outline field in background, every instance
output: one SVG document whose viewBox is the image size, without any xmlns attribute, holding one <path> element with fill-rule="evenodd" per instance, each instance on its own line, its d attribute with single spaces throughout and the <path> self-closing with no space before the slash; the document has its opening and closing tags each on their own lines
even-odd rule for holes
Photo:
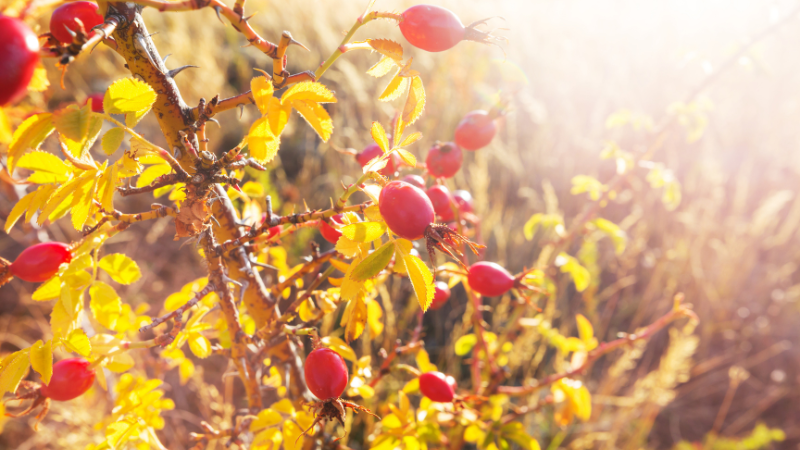
<svg viewBox="0 0 800 450">
<path fill-rule="evenodd" d="M 559 290 L 554 323 L 564 335 L 575 335 L 573 316 L 581 312 L 597 324 L 596 335 L 603 342 L 647 324 L 670 309 L 674 294 L 683 292 L 701 319 L 693 338 L 672 339 L 664 331 L 643 350 L 618 377 L 618 353 L 601 361 L 584 379 L 594 397 L 594 420 L 564 431 L 552 423 L 552 410 L 526 417 L 543 448 L 671 448 L 680 440 L 699 441 L 714 427 L 725 436 L 746 436 L 759 422 L 784 431 L 787 439 L 776 447 L 795 448 L 800 442 L 800 324 L 800 262 L 798 178 L 800 174 L 800 59 L 795 48 L 800 35 L 797 19 L 750 49 L 703 94 L 705 124 L 698 139 L 687 139 L 687 128 L 674 128 L 653 160 L 665 164 L 682 186 L 681 205 L 670 211 L 640 170 L 599 215 L 624 226 L 630 240 L 624 253 L 616 256 L 608 240 L 598 243 L 596 284 L 579 294 L 566 282 Z M 794 2 L 748 0 L 728 1 L 454 0 L 430 2 L 455 10 L 465 23 L 498 14 L 489 24 L 509 28 L 505 50 L 463 42 L 451 51 L 434 55 L 410 47 L 390 22 L 377 22 L 362 28 L 356 38 L 387 37 L 401 42 L 421 73 L 428 94 L 425 114 L 413 128 L 425 136 L 412 150 L 420 160 L 435 140 L 450 140 L 456 124 L 470 110 L 490 107 L 498 91 L 512 100 L 498 138 L 488 148 L 466 155 L 464 168 L 447 185 L 473 192 L 489 259 L 517 272 L 535 263 L 546 235 L 527 241 L 522 226 L 535 213 L 563 212 L 568 224 L 590 201 L 585 194 L 571 195 L 572 178 L 583 173 L 607 182 L 615 173 L 614 161 L 599 157 L 610 141 L 633 153 L 645 151 L 653 139 L 648 130 L 609 126 L 608 117 L 626 111 L 661 123 L 672 104 L 683 99 L 751 37 L 794 8 Z M 375 101 L 385 82 L 364 74 L 378 57 L 355 51 L 342 57 L 324 79 L 341 101 L 329 107 L 335 126 L 333 139 L 324 145 L 297 115 L 289 123 L 278 158 L 264 181 L 282 210 L 328 207 L 330 197 L 361 172 L 353 159 L 333 149 L 366 147 L 372 120 L 387 124 L 400 104 Z M 219 23 L 211 10 L 164 15 L 150 9 L 144 16 L 162 55 L 172 54 L 167 67 L 198 65 L 178 76 L 177 83 L 189 105 L 218 93 L 225 98 L 248 88 L 252 67 L 270 68 L 272 63 L 253 49 L 241 48 L 242 36 Z M 290 71 L 313 70 L 335 47 L 362 9 L 364 1 L 302 0 L 287 2 L 248 0 L 254 28 L 273 41 L 285 29 L 311 50 L 290 48 Z M 159 308 L 166 296 L 203 273 L 192 250 L 173 240 L 170 220 L 135 226 L 106 250 L 125 252 L 142 266 L 144 278 L 122 292 L 128 302 Z M 80 100 L 126 74 L 120 57 L 100 47 L 89 57 L 83 55 L 65 76 L 67 91 L 59 90 L 56 70 L 51 71 L 50 106 Z M 31 286 L 16 281 L 0 289 L 0 333 L 11 343 L 10 336 L 38 339 L 50 308 L 28 302 Z M 458 288 L 451 307 L 425 315 L 426 346 L 437 364 L 446 368 L 454 340 L 466 331 L 454 326 L 465 312 L 466 298 Z M 226 133 L 210 125 L 210 148 L 219 153 L 238 144 L 257 114 L 254 107 L 218 116 Z M 19 425 L 8 424 L 0 439 L 0 448 L 44 448 Z M 9 235 L 0 234 L 0 254 L 16 254 L 36 235 L 19 227 Z M 413 312 L 398 305 L 395 330 L 386 330 L 385 343 L 411 322 Z M 508 299 L 497 299 L 486 321 L 499 325 L 507 319 Z M 138 128 L 158 145 L 164 141 L 151 114 Z M 79 238 L 68 222 L 51 227 L 54 239 L 67 241 Z M 147 210 L 150 199 L 139 198 L 117 203 L 124 212 Z M 722 418 L 719 411 L 732 379 L 744 373 L 727 410 Z M 193 393 L 175 381 L 168 395 L 191 405 Z M 292 242 L 295 257 L 301 255 L 308 237 L 322 242 L 317 235 L 300 233 Z M 0 218 L 4 219 L 16 199 L 10 190 L 0 197 Z M 186 432 L 185 418 L 166 415 L 171 433 Z M 378 0 L 376 9 L 403 10 L 411 2 Z M 542 375 L 537 364 L 527 363 L 519 378 Z M 547 363 L 550 354 L 520 354 L 516 358 Z"/>
</svg>

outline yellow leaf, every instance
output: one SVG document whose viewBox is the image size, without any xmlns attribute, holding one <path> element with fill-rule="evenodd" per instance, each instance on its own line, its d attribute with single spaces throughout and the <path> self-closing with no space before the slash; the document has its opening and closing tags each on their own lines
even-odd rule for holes
<svg viewBox="0 0 800 450">
<path fill-rule="evenodd" d="M 343 236 L 352 241 L 361 242 L 371 242 L 381 237 L 386 232 L 386 224 L 383 222 L 360 222 L 345 226 L 341 230 Z"/>
<path fill-rule="evenodd" d="M 402 256 L 406 270 L 412 283 L 415 294 L 423 311 L 427 311 L 432 301 L 435 290 L 433 283 L 433 277 L 430 271 L 424 263 L 418 257 L 411 255 L 409 251 L 404 249 L 403 246 L 397 245 L 397 250 Z"/>
<path fill-rule="evenodd" d="M 102 128 L 103 120 L 99 114 L 90 113 L 87 133 L 78 140 L 74 140 L 63 134 L 59 136 L 60 141 L 63 142 L 70 154 L 76 158 L 89 164 L 94 164 L 93 159 L 89 153 L 89 151 L 99 135 Z"/>
<path fill-rule="evenodd" d="M 258 162 L 262 164 L 270 162 L 278 152 L 281 137 L 274 135 L 267 117 L 262 117 L 255 122 L 251 127 L 248 134 L 247 139 L 250 155 Z"/>
<path fill-rule="evenodd" d="M 432 364 L 430 360 L 429 356 L 426 350 L 421 349 L 417 352 L 416 359 L 416 363 L 421 372 L 426 373 L 426 372 L 437 371 L 436 365 Z"/>
<path fill-rule="evenodd" d="M 388 139 L 384 129 L 380 123 L 374 120 L 371 127 L 371 135 L 373 139 L 378 145 L 384 153 L 388 152 L 390 148 Z"/>
<path fill-rule="evenodd" d="M 51 196 L 59 187 L 54 184 L 47 184 L 41 186 L 35 191 L 36 195 L 33 199 L 25 214 L 25 223 L 30 222 L 33 218 L 34 214 L 49 200 Z"/>
<path fill-rule="evenodd" d="M 325 346 L 337 352 L 341 356 L 345 359 L 356 363 L 357 358 L 355 353 L 350 346 L 341 339 L 336 337 L 330 336 L 326 336 L 319 341 Z"/>
<path fill-rule="evenodd" d="M 29 207 L 31 205 L 32 201 L 36 195 L 36 190 L 26 195 L 15 204 L 8 216 L 5 223 L 4 227 L 4 231 L 8 234 L 11 229 L 18 220 L 25 212 Z"/>
<path fill-rule="evenodd" d="M 105 256 L 99 262 L 98 267 L 106 271 L 113 280 L 121 284 L 130 284 L 136 281 L 142 276 L 137 264 L 132 259 L 125 255 L 117 253 Z"/>
<path fill-rule="evenodd" d="M 403 48 L 399 43 L 386 39 L 368 39 L 367 42 L 372 48 L 385 56 L 399 62 L 401 62 L 403 58 Z"/>
<path fill-rule="evenodd" d="M 200 358 L 204 358 L 208 357 L 211 353 L 211 345 L 209 341 L 206 337 L 201 334 L 197 332 L 191 332 L 188 336 L 188 342 L 191 350 L 196 356 Z"/>
<path fill-rule="evenodd" d="M 251 197 L 263 197 L 265 194 L 264 187 L 260 183 L 253 181 L 249 181 L 244 184 L 241 188 L 244 193 Z"/>
<path fill-rule="evenodd" d="M 312 320 L 316 317 L 316 309 L 313 304 L 313 303 L 309 298 L 303 301 L 298 309 L 298 313 L 300 318 L 303 322 L 308 322 Z"/>
<path fill-rule="evenodd" d="M 52 133 L 55 128 L 52 118 L 52 114 L 48 113 L 43 113 L 34 115 L 25 120 L 14 132 L 8 151 L 8 161 L 7 166 L 9 173 L 13 173 L 15 167 L 16 161 L 26 150 L 31 149 L 37 150 L 44 140 Z"/>
<path fill-rule="evenodd" d="M 62 342 L 69 350 L 79 354 L 82 356 L 87 357 L 91 352 L 91 344 L 83 329 L 74 329 L 69 334 Z"/>
<path fill-rule="evenodd" d="M 383 311 L 380 305 L 377 300 L 371 300 L 367 305 L 368 325 L 370 329 L 371 337 L 376 338 L 382 333 L 384 326 L 382 319 L 383 315 Z"/>
<path fill-rule="evenodd" d="M 125 114 L 125 123 L 128 128 L 134 128 L 139 122 L 151 109 L 145 109 L 145 110 L 134 112 L 130 112 Z"/>
<path fill-rule="evenodd" d="M 118 128 L 113 128 L 106 132 L 101 141 L 101 145 L 103 150 L 106 155 L 112 155 L 119 148 L 123 141 L 125 134 L 125 130 L 117 127 Z"/>
<path fill-rule="evenodd" d="M 90 306 L 93 316 L 100 324 L 109 329 L 114 330 L 122 311 L 121 299 L 113 288 L 107 284 L 96 280 L 92 285 L 89 291 L 90 295 Z"/>
<path fill-rule="evenodd" d="M 396 74 L 390 81 L 379 96 L 378 100 L 386 102 L 394 100 L 401 96 L 408 88 L 410 81 L 408 78 L 401 77 L 397 74 Z"/>
<path fill-rule="evenodd" d="M 269 428 L 263 431 L 262 431 L 256 435 L 250 447 L 251 450 L 279 450 L 283 438 L 279 428 Z"/>
<path fill-rule="evenodd" d="M 52 311 L 50 320 L 51 330 L 54 337 L 62 338 L 67 336 L 69 332 L 75 329 L 80 319 L 80 313 L 83 308 L 83 289 L 72 289 L 64 283 L 62 285 L 60 297 Z"/>
<path fill-rule="evenodd" d="M 348 269 L 348 270 L 344 277 L 340 291 L 341 297 L 344 300 L 354 300 L 365 288 L 365 282 L 353 280 L 351 276 L 353 269 L 358 266 L 362 259 L 361 257 L 356 257 Z M 348 311 L 346 308 L 345 315 Z"/>
<path fill-rule="evenodd" d="M 67 181 L 72 171 L 68 165 L 63 162 L 60 158 L 50 153 L 43 151 L 35 151 L 26 154 L 19 158 L 17 163 L 17 167 L 34 171 L 29 180 L 40 184 L 47 183 L 59 183 Z M 33 180 L 34 176 L 37 179 Z"/>
<path fill-rule="evenodd" d="M 43 384 L 49 384 L 53 372 L 52 368 L 53 364 L 52 341 L 48 341 L 44 343 L 39 339 L 30 349 L 30 354 L 29 354 L 31 366 L 41 376 Z"/>
<path fill-rule="evenodd" d="M 135 78 L 125 78 L 115 82 L 106 90 L 103 103 L 105 112 L 109 114 L 122 114 L 130 112 L 136 112 L 148 110 L 156 100 L 157 95 L 149 85 Z"/>
<path fill-rule="evenodd" d="M 308 122 L 321 138 L 323 142 L 327 142 L 333 131 L 333 122 L 328 113 L 319 103 L 307 100 L 295 100 L 291 104 L 303 118 Z"/>
<path fill-rule="evenodd" d="M 267 114 L 271 100 L 273 97 L 274 88 L 272 82 L 264 76 L 253 77 L 250 84 L 251 86 L 251 91 L 257 107 L 263 115 Z"/>
<path fill-rule="evenodd" d="M 252 421 L 249 427 L 249 431 L 253 432 L 269 427 L 280 424 L 284 420 L 282 416 L 277 412 L 271 409 L 267 408 L 259 412 L 257 418 Z"/>
<path fill-rule="evenodd" d="M 354 268 L 350 274 L 350 278 L 355 281 L 365 281 L 377 275 L 388 265 L 394 255 L 394 242 L 388 241 L 366 257 Z"/>
<path fill-rule="evenodd" d="M 43 301 L 50 300 L 56 298 L 60 296 L 62 282 L 59 277 L 55 276 L 37 288 L 32 295 L 32 299 L 35 301 Z"/>
<path fill-rule="evenodd" d="M 167 164 L 156 164 L 148 167 L 142 172 L 137 180 L 136 185 L 137 188 L 145 187 L 149 185 L 161 176 L 166 175 L 172 172 L 172 167 Z"/>
<path fill-rule="evenodd" d="M 272 131 L 275 136 L 280 136 L 288 121 L 291 110 L 291 104 L 282 105 L 280 98 L 272 97 L 270 101 L 267 115 L 269 119 L 270 126 Z"/>
<path fill-rule="evenodd" d="M 426 98 L 424 89 L 421 78 L 418 76 L 412 77 L 411 86 L 408 93 L 407 100 L 403 109 L 402 118 L 404 125 L 409 125 L 414 123 L 421 115 L 424 109 Z"/>
<path fill-rule="evenodd" d="M 296 412 L 291 400 L 285 398 L 271 405 L 271 409 L 290 416 L 294 417 Z"/>
<path fill-rule="evenodd" d="M 561 273 L 568 273 L 571 275 L 577 291 L 582 292 L 588 287 L 591 281 L 591 275 L 589 271 L 579 263 L 577 259 L 563 252 L 556 258 L 555 264 L 560 267 Z"/>
<path fill-rule="evenodd" d="M 0 363 L 0 397 L 7 392 L 11 393 L 15 393 L 19 383 L 26 373 L 29 366 L 29 353 L 26 349 L 18 351 L 7 356 Z"/>
<path fill-rule="evenodd" d="M 84 171 L 81 175 L 58 187 L 48 200 L 42 211 L 37 219 L 37 223 L 42 226 L 46 219 L 53 221 L 65 214 L 74 197 L 75 192 L 81 192 L 90 183 L 94 183 L 95 179 L 96 171 Z"/>
<path fill-rule="evenodd" d="M 419 378 L 415 377 L 405 384 L 402 390 L 405 394 L 412 393 L 419 391 Z"/>
<path fill-rule="evenodd" d="M 384 56 L 381 60 L 370 68 L 366 73 L 371 76 L 376 77 L 382 77 L 388 73 L 397 65 L 391 57 Z"/>
<path fill-rule="evenodd" d="M 351 307 L 350 316 L 345 331 L 345 339 L 349 342 L 355 340 L 363 333 L 367 320 L 367 308 L 363 298 L 363 292 L 360 296 L 359 294 L 355 299 L 351 301 Z"/>
<path fill-rule="evenodd" d="M 283 446 L 284 450 L 298 450 L 304 448 L 304 437 L 302 437 L 302 430 L 292 421 L 288 420 L 283 423 L 283 439 L 284 441 Z"/>
<path fill-rule="evenodd" d="M 11 142 L 13 134 L 10 124 L 6 115 L 2 108 L 0 106 L 0 143 L 4 144 L 8 144 Z M 2 428 L 0 425 L 0 432 Z"/>
<path fill-rule="evenodd" d="M 80 141 L 85 137 L 89 130 L 89 122 L 92 112 L 89 106 L 80 107 L 73 104 L 55 112 L 53 115 L 53 121 L 57 131 L 71 140 L 76 141 Z"/>
<path fill-rule="evenodd" d="M 419 132 L 415 132 L 405 138 L 399 145 L 399 147 L 406 147 L 414 143 L 420 139 L 422 138 L 422 134 Z"/>
<path fill-rule="evenodd" d="M 576 319 L 578 326 L 578 330 L 580 338 L 583 342 L 588 344 L 594 339 L 593 332 L 593 327 L 590 321 L 586 317 L 581 314 L 577 314 Z M 587 348 L 588 351 L 592 349 Z"/>
<path fill-rule="evenodd" d="M 97 197 L 100 202 L 102 207 L 108 211 L 113 210 L 113 197 L 115 190 L 115 180 L 118 169 L 116 164 L 113 164 L 106 168 L 98 181 Z"/>
<path fill-rule="evenodd" d="M 335 244 L 336 251 L 348 258 L 352 258 L 360 254 L 362 249 L 362 244 L 356 241 L 351 240 L 345 236 L 341 236 L 337 241 L 336 246 Z"/>
<path fill-rule="evenodd" d="M 93 177 L 91 177 L 87 183 L 81 185 L 73 192 L 69 210 L 71 214 L 73 227 L 78 231 L 81 231 L 91 211 L 94 207 L 93 200 L 97 185 L 96 180 L 101 172 L 95 172 Z"/>
<path fill-rule="evenodd" d="M 281 104 L 283 105 L 297 101 L 308 101 L 316 103 L 334 103 L 337 101 L 333 93 L 324 85 L 318 82 L 309 81 L 305 81 L 293 85 L 281 96 Z"/>
<path fill-rule="evenodd" d="M 398 149 L 397 151 L 401 158 L 408 166 L 412 167 L 416 167 L 417 161 L 414 155 L 407 151 L 403 149 Z"/>
<path fill-rule="evenodd" d="M 105 367 L 112 371 L 117 373 L 121 373 L 126 371 L 133 367 L 135 363 L 132 357 L 129 353 L 119 353 L 108 358 L 106 361 Z"/>
</svg>

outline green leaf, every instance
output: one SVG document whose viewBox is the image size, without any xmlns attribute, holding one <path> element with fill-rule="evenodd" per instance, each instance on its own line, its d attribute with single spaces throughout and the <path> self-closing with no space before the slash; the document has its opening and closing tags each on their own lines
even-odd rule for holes
<svg viewBox="0 0 800 450">
<path fill-rule="evenodd" d="M 356 242 L 370 242 L 376 240 L 385 233 L 386 225 L 384 222 L 358 222 L 360 223 L 350 224 L 341 229 L 343 235 L 349 239 Z"/>
<path fill-rule="evenodd" d="M 105 112 L 109 114 L 122 114 L 132 112 L 144 111 L 150 108 L 158 96 L 149 85 L 135 78 L 124 78 L 113 83 L 107 90 L 105 94 L 103 103 Z"/>
<path fill-rule="evenodd" d="M 456 341 L 455 346 L 455 353 L 459 356 L 463 356 L 467 354 L 474 348 L 477 343 L 477 336 L 474 334 L 469 334 L 462 336 Z"/>
<path fill-rule="evenodd" d="M 52 118 L 52 114 L 48 113 L 43 113 L 34 115 L 25 120 L 14 132 L 11 143 L 8 150 L 8 161 L 7 166 L 9 173 L 13 174 L 16 162 L 22 155 L 25 151 L 31 148 L 37 150 L 42 143 L 55 129 Z"/>
<path fill-rule="evenodd" d="M 53 371 L 53 364 L 52 341 L 48 341 L 44 343 L 39 339 L 30 349 L 29 357 L 32 368 L 40 375 L 44 384 L 49 384 Z"/>
<path fill-rule="evenodd" d="M 29 351 L 26 349 L 18 351 L 7 356 L 0 363 L 0 397 L 7 392 L 12 393 L 16 392 L 19 383 L 26 373 L 29 366 Z"/>
<path fill-rule="evenodd" d="M 68 349 L 81 355 L 82 356 L 87 357 L 91 352 L 91 344 L 83 329 L 74 329 L 69 334 L 62 342 Z"/>
<path fill-rule="evenodd" d="M 389 263 L 394 254 L 395 246 L 394 242 L 388 241 L 359 263 L 353 270 L 350 276 L 354 281 L 364 281 L 375 276 L 383 270 Z"/>
<path fill-rule="evenodd" d="M 132 259 L 125 255 L 117 253 L 105 256 L 99 262 L 98 267 L 106 271 L 113 280 L 121 284 L 130 284 L 136 281 L 142 276 L 137 264 Z"/>
<path fill-rule="evenodd" d="M 106 155 L 112 155 L 119 148 L 122 143 L 124 139 L 125 134 L 125 130 L 117 127 L 118 128 L 113 128 L 106 132 L 101 141 L 102 149 Z"/>
</svg>

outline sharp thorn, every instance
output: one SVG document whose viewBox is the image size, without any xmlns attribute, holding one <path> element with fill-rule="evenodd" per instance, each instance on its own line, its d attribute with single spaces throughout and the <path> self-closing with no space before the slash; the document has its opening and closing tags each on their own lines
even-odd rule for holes
<svg viewBox="0 0 800 450">
<path fill-rule="evenodd" d="M 158 68 L 158 66 L 153 59 L 152 55 L 150 53 L 147 48 L 146 43 L 142 35 L 137 35 L 137 36 L 136 40 L 139 45 L 140 48 L 138 50 L 146 55 L 149 61 L 154 67 Z"/>
<path fill-rule="evenodd" d="M 247 22 L 249 20 L 257 14 L 257 12 L 241 19 L 243 22 Z"/>
<path fill-rule="evenodd" d="M 64 26 L 67 31 L 73 38 L 76 37 L 77 33 L 72 30 L 65 24 Z"/>
<path fill-rule="evenodd" d="M 172 78 L 173 78 L 178 74 L 184 70 L 188 68 L 198 68 L 198 66 L 190 65 L 185 65 L 172 70 L 168 71 L 168 76 Z"/>
<path fill-rule="evenodd" d="M 159 32 L 157 31 L 148 35 L 150 36 L 148 37 L 151 37 L 158 34 Z"/>
<path fill-rule="evenodd" d="M 289 45 L 295 45 L 299 46 L 307 51 L 310 51 L 306 46 L 301 43 L 297 41 L 292 38 L 290 38 L 289 43 Z"/>
<path fill-rule="evenodd" d="M 167 60 L 171 55 L 172 54 L 168 54 L 164 56 L 162 60 L 163 63 L 166 63 Z"/>
<path fill-rule="evenodd" d="M 242 118 L 244 109 L 244 105 L 243 104 L 239 104 L 241 105 L 238 105 L 240 112 L 240 119 Z"/>
<path fill-rule="evenodd" d="M 213 122 L 215 123 L 221 128 L 219 121 L 214 118 L 208 118 L 207 121 Z"/>
<path fill-rule="evenodd" d="M 278 271 L 280 270 L 276 267 L 265 263 L 263 263 L 256 261 L 251 261 L 252 264 L 257 266 L 273 270 Z"/>
<path fill-rule="evenodd" d="M 217 6 L 215 6 L 214 9 L 219 20 L 224 24 L 225 24 L 221 17 L 221 7 Z"/>
</svg>

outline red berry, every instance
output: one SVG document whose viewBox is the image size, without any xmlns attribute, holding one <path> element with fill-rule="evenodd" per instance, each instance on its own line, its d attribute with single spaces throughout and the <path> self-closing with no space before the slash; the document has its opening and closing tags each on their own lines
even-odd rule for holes
<svg viewBox="0 0 800 450">
<path fill-rule="evenodd" d="M 490 143 L 494 137 L 497 129 L 494 121 L 485 110 L 477 110 L 469 113 L 460 121 L 455 130 L 455 142 L 462 148 L 470 151 L 474 151 L 484 147 Z"/>
<path fill-rule="evenodd" d="M 431 52 L 439 52 L 450 49 L 465 37 L 465 28 L 461 21 L 453 12 L 441 7 L 429 5 L 416 5 L 403 12 L 399 26 L 402 33 L 409 43 L 418 48 Z"/>
<path fill-rule="evenodd" d="M 426 187 L 425 179 L 422 176 L 414 174 L 410 174 L 403 177 L 402 180 L 419 188 L 424 190 Z"/>
<path fill-rule="evenodd" d="M 471 288 L 480 294 L 489 297 L 498 296 L 503 294 L 510 290 L 515 284 L 515 279 L 506 269 L 496 263 L 483 261 L 473 264 L 468 271 L 468 283 Z"/>
<path fill-rule="evenodd" d="M 98 113 L 103 113 L 104 111 L 103 103 L 104 95 L 103 93 L 95 93 L 88 96 L 85 104 L 87 104 L 91 98 L 92 104 L 92 111 Z"/>
<path fill-rule="evenodd" d="M 429 372 L 422 374 L 419 378 L 419 382 L 420 390 L 424 396 L 435 402 L 451 402 L 455 395 L 455 381 L 452 376 L 447 376 L 440 372 Z"/>
<path fill-rule="evenodd" d="M 39 59 L 38 53 L 39 49 L 38 38 L 25 23 L 15 18 L 0 15 L 0 106 L 19 100 L 25 93 Z"/>
<path fill-rule="evenodd" d="M 10 266 L 11 273 L 16 277 L 28 282 L 41 282 L 49 279 L 58 272 L 59 266 L 72 260 L 72 255 L 67 244 L 56 242 L 47 242 L 34 245 L 25 249 Z"/>
<path fill-rule="evenodd" d="M 50 383 L 42 386 L 41 391 L 42 395 L 51 399 L 59 401 L 65 401 L 73 399 L 85 393 L 93 384 L 95 377 L 95 370 L 89 368 L 90 363 L 86 359 L 80 358 L 68 358 L 57 362 L 53 366 L 53 371 Z"/>
<path fill-rule="evenodd" d="M 450 297 L 451 293 L 447 283 L 438 280 L 435 284 L 435 294 L 429 309 L 436 310 L 440 308 L 446 304 Z"/>
<path fill-rule="evenodd" d="M 312 351 L 308 356 L 305 362 L 304 372 L 307 386 L 312 393 L 321 400 L 327 400 L 333 398 L 338 398 L 344 391 L 348 383 L 348 369 L 342 357 L 333 350 L 326 348 L 319 348 Z"/>
<path fill-rule="evenodd" d="M 452 193 L 452 197 L 458 208 L 460 212 L 465 213 L 470 213 L 474 211 L 473 204 L 473 200 L 472 196 L 468 191 L 462 190 L 457 190 Z"/>
<path fill-rule="evenodd" d="M 428 172 L 433 176 L 437 178 L 451 178 L 461 168 L 463 157 L 461 149 L 454 143 L 450 142 L 442 144 L 438 143 L 430 149 L 426 158 L 426 164 Z"/>
<path fill-rule="evenodd" d="M 340 230 L 332 226 L 325 221 L 320 221 L 320 232 L 324 239 L 335 245 L 342 234 Z M 341 219 L 343 218 L 343 214 L 338 214 L 333 216 L 329 219 L 333 224 L 338 225 L 343 225 Z"/>
<path fill-rule="evenodd" d="M 424 191 L 408 183 L 401 181 L 392 181 L 385 186 L 380 193 L 379 202 L 380 212 L 389 228 L 396 234 L 405 239 L 414 240 L 422 238 L 427 227 L 434 222 L 435 215 L 433 205 Z"/>
<path fill-rule="evenodd" d="M 426 191 L 426 193 L 432 204 L 435 212 L 442 222 L 448 222 L 454 220 L 454 213 L 451 207 L 453 200 L 447 187 L 443 185 L 434 185 Z"/>
<path fill-rule="evenodd" d="M 82 23 L 83 29 L 89 38 L 93 34 L 89 32 L 94 26 L 104 23 L 104 18 L 98 12 L 98 5 L 93 2 L 85 1 L 78 1 L 65 4 L 55 9 L 51 17 L 50 24 L 50 32 L 56 39 L 65 44 L 69 44 L 73 42 L 73 37 L 66 28 L 75 32 L 80 29 L 77 19 Z"/>
<path fill-rule="evenodd" d="M 356 155 L 357 162 L 363 167 L 367 165 L 370 161 L 383 154 L 383 152 L 379 146 L 373 143 L 369 145 L 362 151 Z M 387 177 L 393 175 L 396 170 L 396 168 L 399 164 L 397 155 L 392 154 L 389 158 L 386 166 L 377 172 L 380 174 Z"/>
</svg>

